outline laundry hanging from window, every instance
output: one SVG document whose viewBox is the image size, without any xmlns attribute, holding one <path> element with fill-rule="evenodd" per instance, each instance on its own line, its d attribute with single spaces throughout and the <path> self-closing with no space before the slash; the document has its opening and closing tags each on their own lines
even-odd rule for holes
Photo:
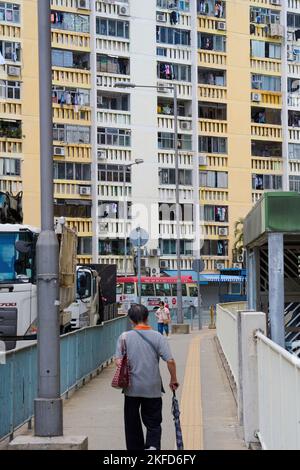
<svg viewBox="0 0 300 470">
<path fill-rule="evenodd" d="M 170 24 L 173 25 L 178 24 L 179 20 L 179 13 L 176 11 L 172 11 L 170 14 Z"/>
</svg>

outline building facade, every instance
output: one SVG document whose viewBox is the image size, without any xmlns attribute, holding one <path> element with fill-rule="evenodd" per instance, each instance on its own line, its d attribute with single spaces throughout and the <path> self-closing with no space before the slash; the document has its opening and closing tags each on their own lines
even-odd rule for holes
<svg viewBox="0 0 300 470">
<path fill-rule="evenodd" d="M 52 0 L 53 121 L 54 195 L 55 217 L 64 216 L 79 233 L 79 261 L 117 264 L 119 274 L 132 274 L 136 271 L 135 254 L 130 242 L 130 232 L 139 225 L 148 231 L 150 239 L 143 257 L 143 271 L 151 276 L 176 269 L 176 200 L 174 122 L 174 94 L 169 85 L 177 87 L 178 128 L 181 266 L 184 271 L 191 270 L 194 256 L 198 257 L 200 245 L 207 273 L 243 265 L 243 252 L 235 250 L 236 223 L 245 216 L 264 190 L 300 189 L 300 113 L 299 109 L 300 49 L 300 4 L 299 0 L 144 0 Z M 33 92 L 38 87 L 37 56 L 36 1 L 7 3 L 0 0 L 1 87 L 0 118 L 4 134 L 0 136 L 1 156 L 0 190 L 24 191 L 25 222 L 39 224 L 38 104 Z M 20 75 L 11 86 L 8 67 L 20 67 Z M 21 135 L 15 123 L 23 121 Z M 14 164 L 19 174 L 11 174 Z M 125 85 L 136 84 L 136 89 Z M 5 56 L 8 49 L 12 56 Z"/>
</svg>

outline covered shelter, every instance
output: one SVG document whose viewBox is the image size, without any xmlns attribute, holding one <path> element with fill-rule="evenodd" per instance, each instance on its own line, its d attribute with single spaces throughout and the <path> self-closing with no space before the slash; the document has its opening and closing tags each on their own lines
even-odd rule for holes
<svg viewBox="0 0 300 470">
<path fill-rule="evenodd" d="M 268 334 L 275 342 L 283 347 L 287 344 L 300 338 L 300 283 L 299 274 L 300 252 L 300 194 L 293 192 L 266 192 L 246 217 L 244 223 L 244 243 L 247 253 L 248 285 L 248 308 L 265 312 L 268 320 L 267 325 Z"/>
</svg>

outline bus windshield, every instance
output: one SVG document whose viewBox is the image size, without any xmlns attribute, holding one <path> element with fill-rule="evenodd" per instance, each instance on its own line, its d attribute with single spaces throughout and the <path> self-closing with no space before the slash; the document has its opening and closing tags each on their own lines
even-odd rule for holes
<svg viewBox="0 0 300 470">
<path fill-rule="evenodd" d="M 34 263 L 34 258 L 35 250 L 33 246 L 33 234 L 27 230 L 23 232 L 0 232 L 0 283 L 27 282 L 33 282 L 33 278 L 35 274 Z M 28 243 L 28 252 L 25 253 L 17 251 L 15 243 L 19 241 L 23 241 Z"/>
</svg>

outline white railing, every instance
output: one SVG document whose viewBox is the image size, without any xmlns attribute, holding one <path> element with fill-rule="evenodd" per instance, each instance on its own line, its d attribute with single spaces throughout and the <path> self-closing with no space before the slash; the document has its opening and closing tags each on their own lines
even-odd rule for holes
<svg viewBox="0 0 300 470">
<path fill-rule="evenodd" d="M 236 304 L 225 304 L 221 305 L 217 305 L 217 316 L 216 320 L 217 336 L 219 340 L 221 346 L 234 379 L 237 386 L 238 382 L 238 337 L 237 316 L 238 306 L 235 310 L 234 305 Z"/>
<path fill-rule="evenodd" d="M 263 449 L 272 450 L 300 450 L 300 444 L 300 360 L 276 344 L 258 331 L 257 339 L 258 375 L 259 419 L 259 431 L 258 436 L 262 445 Z"/>
</svg>

